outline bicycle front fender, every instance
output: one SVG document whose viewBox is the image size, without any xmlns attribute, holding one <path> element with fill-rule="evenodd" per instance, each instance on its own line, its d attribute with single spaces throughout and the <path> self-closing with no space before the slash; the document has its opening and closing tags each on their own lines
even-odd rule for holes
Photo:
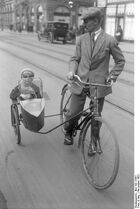
<svg viewBox="0 0 140 209">
<path fill-rule="evenodd" d="M 88 122 L 90 119 L 91 121 L 92 116 L 87 116 L 89 117 L 85 118 L 85 120 L 81 128 L 81 130 L 79 136 L 78 144 L 78 148 L 80 148 L 81 144 L 81 141 L 82 131 L 85 126 Z"/>
<path fill-rule="evenodd" d="M 91 121 L 93 116 L 92 115 L 88 115 L 87 118 L 86 116 L 84 120 L 86 121 L 84 121 L 82 126 L 81 129 L 79 136 L 78 144 L 78 148 L 80 148 L 81 144 L 81 138 L 83 131 L 84 128 L 90 119 Z M 100 116 L 95 116 L 94 118 L 96 121 L 96 118 L 100 118 Z M 79 127 L 81 126 L 80 124 Z"/>
<path fill-rule="evenodd" d="M 68 84 L 65 84 L 62 89 L 61 94 L 62 96 L 63 94 L 68 88 Z"/>
</svg>

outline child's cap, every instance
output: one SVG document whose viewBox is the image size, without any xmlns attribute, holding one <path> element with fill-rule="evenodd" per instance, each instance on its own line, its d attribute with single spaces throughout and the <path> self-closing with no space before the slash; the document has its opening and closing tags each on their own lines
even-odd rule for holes
<svg viewBox="0 0 140 209">
<path fill-rule="evenodd" d="M 25 68 L 22 70 L 21 77 L 21 78 L 26 77 L 34 77 L 34 72 L 29 68 Z"/>
</svg>

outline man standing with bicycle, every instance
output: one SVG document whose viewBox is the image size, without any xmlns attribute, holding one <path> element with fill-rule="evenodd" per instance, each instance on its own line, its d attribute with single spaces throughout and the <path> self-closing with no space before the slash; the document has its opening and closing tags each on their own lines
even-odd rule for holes
<svg viewBox="0 0 140 209">
<path fill-rule="evenodd" d="M 70 68 L 67 77 L 71 81 L 73 78 L 74 74 L 78 75 L 82 81 L 87 82 L 94 82 L 104 84 L 108 81 L 112 80 L 115 82 L 117 78 L 124 68 L 125 60 L 121 50 L 118 46 L 117 40 L 112 36 L 104 32 L 101 26 L 103 15 L 103 11 L 99 8 L 95 7 L 90 9 L 87 14 L 84 15 L 83 18 L 84 23 L 88 32 L 80 36 L 77 40 L 75 54 L 71 57 L 70 64 Z M 83 88 L 73 83 L 71 86 L 71 90 L 72 94 L 70 108 L 66 118 L 66 120 L 71 119 L 68 123 L 66 123 L 65 128 L 66 132 L 64 142 L 65 145 L 73 145 L 73 130 L 77 123 L 80 117 L 80 115 L 72 120 L 71 118 L 76 115 L 83 110 L 86 98 L 86 95 Z M 112 88 L 100 87 L 98 91 L 98 95 L 99 113 L 101 114 L 103 108 L 104 100 L 105 96 L 113 92 L 111 89 Z M 110 54 L 113 57 L 115 64 L 113 68 L 109 71 Z M 94 94 L 94 88 L 90 89 L 90 94 Z"/>
</svg>

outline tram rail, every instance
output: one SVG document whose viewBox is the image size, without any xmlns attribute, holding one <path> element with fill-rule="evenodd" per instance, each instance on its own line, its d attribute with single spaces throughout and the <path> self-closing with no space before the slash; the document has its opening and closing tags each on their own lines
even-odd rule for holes
<svg viewBox="0 0 140 209">
<path fill-rule="evenodd" d="M 0 50 L 1 50 L 11 55 L 12 56 L 13 56 L 18 59 L 19 59 L 35 67 L 36 68 L 40 69 L 40 70 L 49 74 L 65 82 L 67 82 L 67 80 L 58 74 L 55 73 L 51 71 L 45 67 L 42 66 L 42 65 L 35 63 L 30 60 L 26 58 L 21 57 L 21 56 L 9 51 L 10 50 L 5 49 L 1 47 L 0 46 Z M 122 110 L 122 111 L 127 113 L 132 116 L 134 116 L 134 112 L 124 107 L 120 106 L 119 105 L 114 103 L 107 99 L 105 101 L 116 108 Z"/>
<path fill-rule="evenodd" d="M 64 63 L 68 63 L 68 61 L 59 57 L 54 56 L 49 53 L 37 52 L 34 50 L 26 46 L 21 46 L 20 44 L 11 42 L 12 41 L 4 40 L 4 42 L 14 46 L 19 47 L 23 49 L 27 50 L 33 53 L 35 53 L 41 56 L 46 56 L 44 57 L 48 56 L 50 58 L 54 59 L 54 58 L 59 61 Z M 134 86 L 134 83 L 133 82 L 119 77 L 118 80 L 119 82 L 125 84 L 129 86 Z M 127 74 L 133 75 L 134 73 L 132 71 L 125 69 L 124 68 L 124 72 L 129 73 Z M 53 52 L 58 53 L 57 51 L 53 50 Z M 61 53 L 62 54 L 60 51 L 59 54 Z M 112 67 L 111 64 L 110 67 Z"/>
</svg>

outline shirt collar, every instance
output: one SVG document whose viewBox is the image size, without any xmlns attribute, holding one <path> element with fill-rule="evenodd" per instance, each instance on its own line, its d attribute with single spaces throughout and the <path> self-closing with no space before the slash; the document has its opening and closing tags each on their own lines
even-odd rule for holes
<svg viewBox="0 0 140 209">
<path fill-rule="evenodd" d="M 101 31 L 101 26 L 97 31 L 93 32 L 96 34 L 94 35 L 99 35 Z"/>
<path fill-rule="evenodd" d="M 94 40 L 96 41 L 97 38 L 101 32 L 102 28 L 101 30 L 101 26 L 98 30 L 93 33 L 93 31 L 91 34 L 92 37 L 92 34 L 94 34 Z"/>
</svg>

